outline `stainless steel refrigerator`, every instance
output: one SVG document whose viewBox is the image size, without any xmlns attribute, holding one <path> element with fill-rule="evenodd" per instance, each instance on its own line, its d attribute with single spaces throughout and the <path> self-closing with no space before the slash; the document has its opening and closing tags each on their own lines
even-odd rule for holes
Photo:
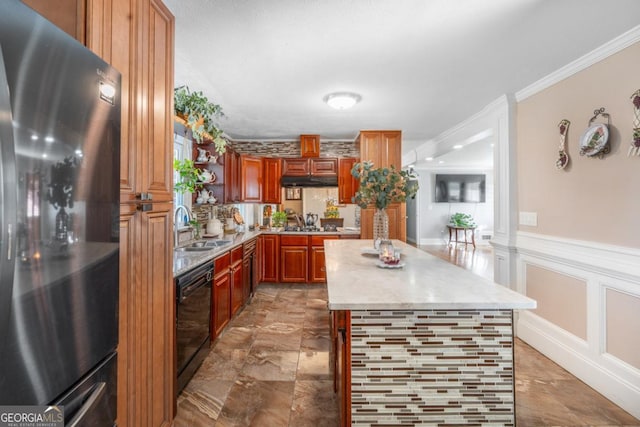
<svg viewBox="0 0 640 427">
<path fill-rule="evenodd" d="M 120 124 L 120 74 L 75 40 L 17 0 L 1 0 L 0 6 L 0 255 L 0 405 L 64 405 L 65 424 L 100 426 L 114 425 L 116 413 L 116 352 L 118 336 L 119 198 Z"/>
</svg>

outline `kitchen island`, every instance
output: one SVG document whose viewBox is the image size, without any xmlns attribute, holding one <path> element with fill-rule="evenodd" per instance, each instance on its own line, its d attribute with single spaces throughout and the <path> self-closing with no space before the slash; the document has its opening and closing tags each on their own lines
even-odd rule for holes
<svg viewBox="0 0 640 427">
<path fill-rule="evenodd" d="M 341 408 L 342 425 L 389 425 L 412 424 L 447 425 L 515 425 L 513 342 L 513 310 L 530 309 L 537 307 L 535 301 L 399 241 L 393 241 L 394 247 L 401 247 L 403 268 L 379 268 L 377 255 L 371 254 L 372 240 L 327 240 L 325 249 L 329 308 L 332 312 L 332 329 L 335 382 Z"/>
</svg>

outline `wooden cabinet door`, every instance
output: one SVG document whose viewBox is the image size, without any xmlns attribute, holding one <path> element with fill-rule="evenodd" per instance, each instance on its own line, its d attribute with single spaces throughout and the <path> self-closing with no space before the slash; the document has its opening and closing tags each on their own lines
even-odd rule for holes
<svg viewBox="0 0 640 427">
<path fill-rule="evenodd" d="M 240 187 L 241 179 L 241 165 L 240 154 L 228 147 L 224 155 L 224 185 L 225 203 L 235 203 L 241 201 L 241 191 Z"/>
<path fill-rule="evenodd" d="M 320 135 L 300 135 L 300 143 L 301 157 L 318 157 L 320 154 Z"/>
<path fill-rule="evenodd" d="M 316 246 L 312 246 L 310 253 L 310 282 L 315 283 L 322 283 L 326 282 L 325 256 L 325 252 L 324 247 Z"/>
<path fill-rule="evenodd" d="M 401 131 L 391 130 L 393 131 L 362 131 L 358 138 L 360 145 L 360 157 L 361 161 L 372 161 L 375 167 L 387 167 L 394 165 L 397 169 L 401 169 Z"/>
<path fill-rule="evenodd" d="M 241 156 L 241 185 L 242 193 L 241 200 L 244 202 L 262 202 L 262 190 L 263 186 L 262 181 L 262 159 L 260 158 L 248 156 Z"/>
<path fill-rule="evenodd" d="M 281 203 L 281 162 L 279 158 L 263 158 L 263 189 L 262 198 L 264 203 L 279 204 Z"/>
<path fill-rule="evenodd" d="M 242 306 L 244 300 L 243 281 L 243 247 L 240 246 L 233 249 L 231 253 L 230 280 L 231 278 L 230 289 L 231 293 L 230 298 L 231 316 L 233 316 Z"/>
<path fill-rule="evenodd" d="M 220 274 L 216 274 L 214 281 L 214 291 L 213 295 L 214 301 L 214 309 L 212 314 L 214 319 L 213 330 L 216 337 L 220 335 L 224 328 L 228 324 L 231 314 L 230 300 L 231 286 L 231 277 L 228 269 Z"/>
<path fill-rule="evenodd" d="M 281 246 L 280 251 L 280 270 L 281 274 L 280 281 L 284 283 L 304 283 L 308 281 L 308 246 Z"/>
<path fill-rule="evenodd" d="M 349 204 L 353 203 L 352 199 L 359 188 L 359 181 L 350 174 L 353 167 L 359 160 L 355 158 L 340 158 L 338 161 L 338 185 L 339 203 L 344 204 Z"/>
<path fill-rule="evenodd" d="M 338 173 L 338 158 L 311 158 L 310 161 L 310 172 L 312 176 L 336 176 Z"/>
<path fill-rule="evenodd" d="M 85 44 L 85 28 L 86 4 L 87 0 L 58 0 L 54 2 L 50 0 L 21 0 L 27 5 L 46 18 L 58 27 L 73 37 L 81 43 Z"/>
<path fill-rule="evenodd" d="M 274 283 L 279 281 L 279 258 L 280 248 L 279 235 L 272 234 L 261 235 L 262 245 L 262 268 L 261 281 Z"/>
<path fill-rule="evenodd" d="M 389 239 L 397 239 L 402 241 L 406 241 L 406 203 L 399 203 L 397 204 L 392 204 L 387 207 L 387 212 L 389 219 Z M 361 233 L 360 237 L 363 239 L 373 239 L 373 215 L 375 211 L 375 208 L 361 209 L 361 217 L 360 221 L 361 227 Z"/>
<path fill-rule="evenodd" d="M 309 159 L 305 158 L 282 158 L 282 176 L 307 176 L 310 174 L 310 170 Z"/>
</svg>

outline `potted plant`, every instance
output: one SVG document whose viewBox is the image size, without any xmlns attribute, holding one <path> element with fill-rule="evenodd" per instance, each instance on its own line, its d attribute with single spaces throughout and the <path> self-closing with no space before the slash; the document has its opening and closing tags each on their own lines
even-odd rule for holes
<svg viewBox="0 0 640 427">
<path fill-rule="evenodd" d="M 182 160 L 174 160 L 173 166 L 175 171 L 177 171 L 180 177 L 180 180 L 174 184 L 174 191 L 181 193 L 189 192 L 193 194 L 196 190 L 196 186 L 199 185 L 200 177 L 200 171 L 189 158 Z"/>
<path fill-rule="evenodd" d="M 456 227 L 467 228 L 475 228 L 476 224 L 472 216 L 468 214 L 458 212 L 450 216 L 450 224 Z"/>
<path fill-rule="evenodd" d="M 413 171 L 398 170 L 393 167 L 374 168 L 373 163 L 369 161 L 354 164 L 351 172 L 352 176 L 359 180 L 360 184 L 359 188 L 352 200 L 363 209 L 373 205 L 376 209 L 373 220 L 373 232 L 374 244 L 379 239 L 388 239 L 389 228 L 386 208 L 392 203 L 398 203 L 405 202 L 407 198 L 414 198 L 418 190 L 418 184 L 409 186 L 409 180 L 417 177 Z"/>
<path fill-rule="evenodd" d="M 216 151 L 221 154 L 226 151 L 226 141 L 222 136 L 223 131 L 217 127 L 216 120 L 224 116 L 220 106 L 209 101 L 207 97 L 201 92 L 191 92 L 186 85 L 174 89 L 174 108 L 176 116 L 178 116 L 192 132 L 193 136 L 197 143 L 203 143 L 204 139 L 213 141 Z"/>
<path fill-rule="evenodd" d="M 275 211 L 272 215 L 272 226 L 276 228 L 282 228 L 287 220 L 287 216 L 286 212 L 282 211 Z"/>
</svg>

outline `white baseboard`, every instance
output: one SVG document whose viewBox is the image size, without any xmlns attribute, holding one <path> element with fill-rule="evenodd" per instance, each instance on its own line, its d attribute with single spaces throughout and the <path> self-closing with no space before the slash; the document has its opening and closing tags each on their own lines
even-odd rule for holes
<svg viewBox="0 0 640 427">
<path fill-rule="evenodd" d="M 589 348 L 585 342 L 563 330 L 557 326 L 528 311 L 521 311 L 518 317 L 517 330 L 517 336 L 554 361 L 581 380 L 640 420 L 640 374 L 637 370 L 630 367 L 610 356 L 595 356 L 589 352 Z M 620 371 L 626 371 L 625 378 L 604 367 L 604 363 L 598 363 L 601 357 L 607 359 L 607 363 L 617 363 Z"/>
</svg>

